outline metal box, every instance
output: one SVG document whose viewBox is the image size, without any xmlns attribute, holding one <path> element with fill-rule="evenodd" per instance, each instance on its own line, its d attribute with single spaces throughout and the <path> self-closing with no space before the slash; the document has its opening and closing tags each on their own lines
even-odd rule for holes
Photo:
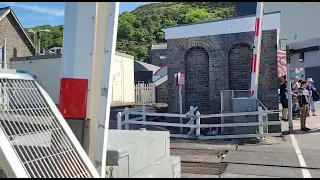
<svg viewBox="0 0 320 180">
<path fill-rule="evenodd" d="M 120 130 L 109 130 L 108 144 L 107 151 L 107 160 L 106 169 L 107 173 L 113 177 L 126 178 L 130 177 L 163 157 L 170 156 L 170 136 L 169 132 L 163 131 L 142 131 Z"/>
<path fill-rule="evenodd" d="M 87 100 L 88 90 L 88 80 L 86 79 L 63 78 L 62 78 L 61 80 L 60 87 L 59 105 L 59 109 L 64 118 L 75 119 L 86 119 Z"/>
<path fill-rule="evenodd" d="M 149 166 L 141 171 L 140 171 L 131 177 L 132 178 L 180 178 L 181 174 L 181 166 L 180 157 L 176 156 L 167 156 L 153 163 Z"/>
<path fill-rule="evenodd" d="M 233 112 L 247 112 L 258 111 L 258 103 L 257 99 L 253 98 L 233 98 L 232 100 Z M 258 131 L 258 126 L 250 126 L 246 127 L 234 127 L 234 134 L 256 134 Z M 254 122 L 258 122 L 258 115 L 250 115 L 246 116 L 237 116 L 233 117 L 233 123 L 243 123 Z"/>
</svg>

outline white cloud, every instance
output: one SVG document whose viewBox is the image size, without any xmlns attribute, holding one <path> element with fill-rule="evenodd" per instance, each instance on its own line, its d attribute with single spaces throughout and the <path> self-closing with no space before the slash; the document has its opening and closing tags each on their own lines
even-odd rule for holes
<svg viewBox="0 0 320 180">
<path fill-rule="evenodd" d="M 52 16 L 64 16 L 64 9 L 49 8 L 47 7 L 35 5 L 34 4 L 30 5 L 20 3 L 12 2 L 1 2 L 2 4 L 6 4 L 6 5 L 14 7 L 18 7 L 24 9 L 33 11 L 45 14 Z"/>
</svg>

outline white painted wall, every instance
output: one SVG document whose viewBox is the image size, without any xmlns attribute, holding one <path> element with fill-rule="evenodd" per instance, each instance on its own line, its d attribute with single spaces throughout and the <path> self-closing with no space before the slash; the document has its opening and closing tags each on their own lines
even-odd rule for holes
<svg viewBox="0 0 320 180">
<path fill-rule="evenodd" d="M 123 97 L 123 101 L 121 102 L 134 102 L 134 93 L 135 95 L 134 86 L 134 62 L 133 57 L 131 58 L 128 56 L 121 56 L 121 53 L 116 53 L 116 61 L 122 62 L 123 69 L 121 70 L 123 71 L 122 75 L 123 79 L 122 84 L 123 89 L 122 91 Z M 118 72 L 114 71 L 114 75 L 115 74 Z"/>
<path fill-rule="evenodd" d="M 58 104 L 59 100 L 60 89 L 60 85 L 61 63 L 61 58 L 50 58 L 46 59 L 33 60 L 15 61 L 10 61 L 11 65 L 10 67 L 13 69 L 21 70 L 29 72 L 29 73 L 34 75 L 37 77 L 37 81 L 47 92 L 53 100 L 55 104 Z"/>
<path fill-rule="evenodd" d="M 264 11 L 265 13 L 277 11 L 281 11 L 280 20 L 281 24 L 280 26 L 281 30 L 280 35 L 280 39 L 288 39 L 286 40 L 281 40 L 281 45 L 285 48 L 286 45 L 291 43 L 320 37 L 320 24 L 318 23 L 320 15 L 320 2 L 265 2 L 264 7 Z"/>
<path fill-rule="evenodd" d="M 45 89 L 53 100 L 55 104 L 59 104 L 60 85 L 61 71 L 61 58 L 49 58 L 45 59 L 37 59 L 27 60 L 11 61 L 11 68 L 19 70 L 27 71 L 31 74 L 37 76 L 37 80 L 40 85 Z M 121 102 L 134 102 L 134 63 L 133 57 L 128 56 L 122 56 L 117 53 L 115 60 L 121 63 L 122 67 L 120 72 L 115 70 L 114 74 L 121 73 L 122 75 L 122 87 L 120 91 L 115 91 L 116 95 L 114 96 L 121 96 L 122 98 Z"/>
<path fill-rule="evenodd" d="M 298 53 L 292 55 L 291 67 L 294 68 L 303 68 L 316 67 L 320 67 L 320 63 L 319 59 L 320 55 L 320 51 L 316 51 L 304 52 L 304 61 L 302 62 L 299 61 L 300 57 Z M 290 44 L 290 47 L 293 49 L 300 49 L 315 46 L 320 46 L 320 38 L 314 38 L 316 39 L 312 39 L 294 43 Z"/>
<path fill-rule="evenodd" d="M 189 25 L 181 26 L 169 27 L 165 29 L 165 35 L 166 39 L 173 39 L 184 38 L 204 36 L 215 35 L 228 34 L 244 32 L 254 31 L 255 25 L 255 16 L 234 18 L 209 22 L 199 23 Z M 262 26 L 262 30 L 271 30 L 280 28 L 280 13 L 271 13 L 263 16 Z"/>
</svg>

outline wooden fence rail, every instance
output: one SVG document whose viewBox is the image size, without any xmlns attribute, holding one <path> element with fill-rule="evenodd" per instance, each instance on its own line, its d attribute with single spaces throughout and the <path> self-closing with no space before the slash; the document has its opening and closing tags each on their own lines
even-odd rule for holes
<svg viewBox="0 0 320 180">
<path fill-rule="evenodd" d="M 135 85 L 135 103 L 140 104 L 154 104 L 155 102 L 155 85 L 153 84 L 146 84 L 140 83 Z"/>
</svg>

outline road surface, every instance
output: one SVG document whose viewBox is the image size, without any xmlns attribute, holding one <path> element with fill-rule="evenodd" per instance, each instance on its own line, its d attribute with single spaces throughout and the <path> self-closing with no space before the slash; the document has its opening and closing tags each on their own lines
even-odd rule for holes
<svg viewBox="0 0 320 180">
<path fill-rule="evenodd" d="M 240 146 L 234 151 L 229 151 L 223 161 L 228 164 L 227 168 L 220 178 L 256 178 L 254 177 L 263 178 L 320 178 L 320 104 L 318 101 L 315 106 L 318 107 L 317 112 L 319 116 L 312 116 L 307 118 L 307 127 L 313 129 L 309 132 L 304 132 L 300 131 L 300 123 L 299 119 L 293 119 L 294 133 L 289 135 L 284 135 L 283 138 L 270 138 L 269 143 L 252 145 L 246 145 Z M 282 131 L 284 132 L 288 131 L 288 122 L 282 122 Z"/>
</svg>

